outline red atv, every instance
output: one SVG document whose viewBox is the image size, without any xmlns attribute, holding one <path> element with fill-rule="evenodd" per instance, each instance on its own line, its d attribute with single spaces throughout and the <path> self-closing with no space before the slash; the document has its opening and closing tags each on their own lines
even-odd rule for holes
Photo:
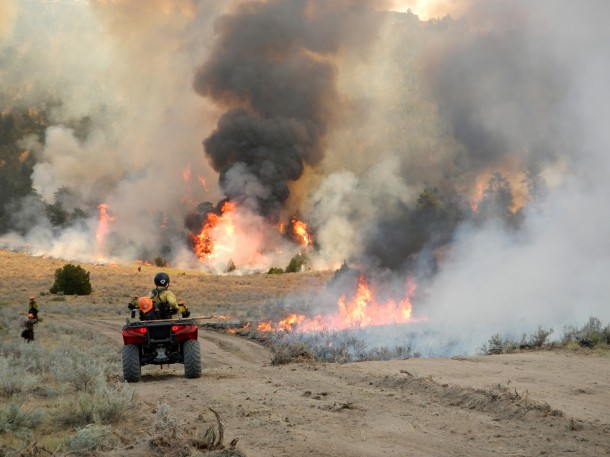
<svg viewBox="0 0 610 457">
<path fill-rule="evenodd" d="M 123 375 L 126 382 L 138 382 L 141 378 L 141 367 L 148 364 L 161 365 L 166 365 L 178 363 L 184 364 L 185 378 L 197 378 L 201 376 L 201 364 L 200 345 L 198 339 L 198 328 L 194 320 L 185 319 L 175 320 L 163 320 L 143 321 L 127 323 L 122 330 L 124 345 L 122 352 Z"/>
</svg>

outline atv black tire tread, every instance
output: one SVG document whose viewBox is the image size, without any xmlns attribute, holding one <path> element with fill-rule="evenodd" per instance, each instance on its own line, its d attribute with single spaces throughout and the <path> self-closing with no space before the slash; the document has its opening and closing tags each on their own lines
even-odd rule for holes
<svg viewBox="0 0 610 457">
<path fill-rule="evenodd" d="M 197 378 L 201 377 L 201 354 L 199 340 L 190 339 L 183 342 L 183 348 L 184 370 L 186 378 Z"/>
<path fill-rule="evenodd" d="M 133 344 L 123 346 L 122 351 L 122 360 L 124 380 L 127 382 L 139 382 L 141 379 L 141 369 L 139 351 L 138 345 Z"/>
</svg>

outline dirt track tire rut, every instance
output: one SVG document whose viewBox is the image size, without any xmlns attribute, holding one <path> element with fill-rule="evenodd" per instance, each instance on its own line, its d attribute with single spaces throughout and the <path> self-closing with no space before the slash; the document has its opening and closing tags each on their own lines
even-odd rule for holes
<svg viewBox="0 0 610 457">
<path fill-rule="evenodd" d="M 271 358 L 270 351 L 260 343 L 213 330 L 200 333 L 200 340 L 204 346 L 203 353 L 208 365 L 220 366 L 235 365 L 246 367 L 259 367 L 270 362 Z"/>
</svg>

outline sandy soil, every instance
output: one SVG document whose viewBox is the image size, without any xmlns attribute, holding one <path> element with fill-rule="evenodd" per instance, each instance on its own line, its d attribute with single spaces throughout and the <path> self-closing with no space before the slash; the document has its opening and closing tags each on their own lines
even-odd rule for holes
<svg viewBox="0 0 610 457">
<path fill-rule="evenodd" d="M 237 438 L 236 449 L 245 456 L 347 456 L 595 456 L 610 455 L 610 359 L 607 354 L 559 351 L 532 352 L 506 355 L 331 364 L 306 361 L 273 367 L 270 350 L 257 342 L 216 330 L 200 328 L 203 374 L 200 379 L 184 379 L 182 365 L 167 367 L 145 366 L 141 383 L 134 384 L 141 421 L 133 424 L 127 433 L 141 437 L 137 443 L 104 455 L 111 456 L 187 455 L 182 447 L 166 448 L 158 444 L 151 444 L 149 427 L 159 400 L 166 398 L 186 435 L 194 436 L 215 421 L 209 407 L 218 412 L 224 426 L 225 445 Z M 217 278 L 187 272 L 193 279 L 191 286 L 219 280 L 229 288 L 242 282 L 241 297 L 264 297 L 260 284 L 273 290 L 273 296 L 321 283 L 328 277 L 320 274 L 272 278 L 265 276 Z M 21 281 L 17 293 L 19 300 L 34 287 L 42 288 L 45 278 L 39 271 L 57 269 L 56 263 L 32 258 L 23 259 L 0 251 L 5 266 L 24 261 L 37 271 L 28 280 L 15 276 L 13 281 Z M 110 317 L 80 318 L 78 322 L 114 344 L 119 352 L 122 345 L 120 329 L 124 320 L 115 315 Z M 120 286 L 135 285 L 139 278 L 132 267 L 92 267 L 92 281 L 107 274 Z M 226 298 L 213 295 L 209 287 L 198 292 L 209 301 L 209 309 L 231 308 Z M 100 300 L 99 289 L 89 298 L 79 297 L 74 300 Z M 76 324 L 76 318 L 62 317 Z"/>
<path fill-rule="evenodd" d="M 142 417 L 152 416 L 162 392 L 170 392 L 172 409 L 179 415 L 184 432 L 192 435 L 214 420 L 209 407 L 220 413 L 224 426 L 226 442 L 238 437 L 237 449 L 249 456 L 477 456 L 517 456 L 560 455 L 597 456 L 610 455 L 610 364 L 607 357 L 577 355 L 559 352 L 540 352 L 493 356 L 446 359 L 420 359 L 342 364 L 300 363 L 272 367 L 270 351 L 256 342 L 213 330 L 201 330 L 203 376 L 199 379 L 184 379 L 182 366 L 176 365 L 168 368 L 144 367 L 142 382 L 133 385 L 143 406 Z M 91 330 L 105 334 L 120 346 L 116 323 L 90 320 Z M 151 451 L 149 441 L 112 455 L 145 455 Z"/>
</svg>

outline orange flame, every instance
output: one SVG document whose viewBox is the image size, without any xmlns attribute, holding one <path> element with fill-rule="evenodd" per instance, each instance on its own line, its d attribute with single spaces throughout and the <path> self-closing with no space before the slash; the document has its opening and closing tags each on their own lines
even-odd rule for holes
<svg viewBox="0 0 610 457">
<path fill-rule="evenodd" d="M 317 315 L 312 318 L 296 314 L 292 314 L 275 324 L 271 321 L 260 322 L 257 329 L 262 332 L 279 331 L 292 332 L 336 331 L 351 328 L 359 328 L 371 326 L 378 326 L 401 323 L 415 322 L 412 311 L 411 299 L 417 286 L 411 279 L 407 280 L 406 289 L 406 297 L 398 302 L 390 299 L 385 303 L 378 303 L 365 278 L 360 276 L 356 293 L 352 299 L 347 301 L 345 295 L 341 296 L 337 304 L 339 309 L 337 313 L 330 315 Z"/>
<path fill-rule="evenodd" d="M 292 231 L 294 236 L 301 246 L 307 247 L 311 246 L 313 242 L 312 237 L 309 233 L 307 224 L 299 220 L 294 216 L 291 221 L 292 227 Z"/>
<path fill-rule="evenodd" d="M 222 206 L 220 215 L 213 213 L 208 213 L 207 218 L 200 233 L 192 237 L 194 244 L 194 250 L 197 257 L 202 260 L 205 260 L 213 257 L 218 246 L 215 240 L 231 237 L 235 231 L 235 227 L 233 222 L 232 213 L 237 206 L 233 203 L 227 200 Z M 220 230 L 222 234 L 213 234 L 212 230 Z"/>
<path fill-rule="evenodd" d="M 206 183 L 205 179 L 200 176 L 197 177 L 197 178 L 201 185 L 207 193 L 209 190 Z"/>
<path fill-rule="evenodd" d="M 191 175 L 191 170 L 190 165 L 186 165 L 188 166 L 182 171 L 182 175 L 183 181 L 187 182 L 190 181 Z"/>
<path fill-rule="evenodd" d="M 99 246 L 103 245 L 106 236 L 109 230 L 109 223 L 115 220 L 115 218 L 109 215 L 107 211 L 108 209 L 108 205 L 104 203 L 100 203 L 97 207 L 99 211 L 99 215 L 98 226 L 96 232 L 96 239 Z"/>
<path fill-rule="evenodd" d="M 240 207 L 234 202 L 227 201 L 222 204 L 219 212 L 212 212 L 208 213 L 199 233 L 190 235 L 194 253 L 202 263 L 206 262 L 206 266 L 217 271 L 223 269 L 227 272 L 233 271 L 237 268 L 256 268 L 269 262 L 264 253 L 262 247 L 265 240 L 265 219 L 251 212 L 246 208 Z"/>
<path fill-rule="evenodd" d="M 483 199 L 485 187 L 489 178 L 487 174 L 483 174 L 477 178 L 475 186 L 475 193 L 472 200 L 470 202 L 470 206 L 473 212 L 478 212 L 479 205 L 482 199 Z"/>
<path fill-rule="evenodd" d="M 227 331 L 228 333 L 232 333 L 233 334 L 237 333 L 238 328 L 228 328 Z M 240 329 L 243 330 L 249 329 L 250 325 L 250 323 L 248 323 L 243 327 Z"/>
</svg>

